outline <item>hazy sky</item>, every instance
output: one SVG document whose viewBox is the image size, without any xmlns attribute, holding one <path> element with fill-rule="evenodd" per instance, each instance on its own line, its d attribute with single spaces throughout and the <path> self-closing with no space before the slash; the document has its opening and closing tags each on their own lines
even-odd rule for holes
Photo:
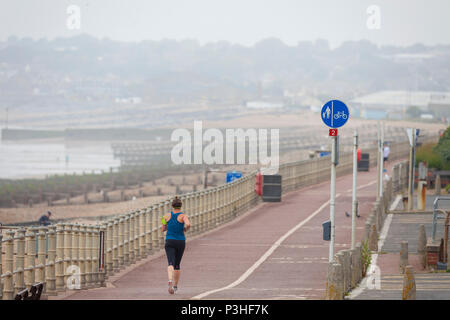
<svg viewBox="0 0 450 320">
<path fill-rule="evenodd" d="M 367 39 L 378 44 L 410 45 L 415 43 L 434 44 L 450 44 L 450 0 L 444 0 L 0 0 L 0 40 L 4 40 L 13 34 L 19 37 L 50 38 L 85 33 L 99 37 L 107 37 L 115 40 L 138 41 L 146 39 L 159 40 L 164 38 L 175 39 L 196 39 L 202 44 L 206 42 L 223 40 L 246 45 L 251 45 L 266 37 L 278 37 L 287 44 L 294 45 L 303 40 L 327 39 L 333 47 L 347 40 Z M 68 15 L 67 10 L 69 5 L 77 5 L 80 9 L 80 30 L 70 30 L 67 26 Z M 371 5 L 377 5 L 380 10 L 380 29 L 370 30 L 367 26 L 368 13 L 367 8 Z"/>
</svg>

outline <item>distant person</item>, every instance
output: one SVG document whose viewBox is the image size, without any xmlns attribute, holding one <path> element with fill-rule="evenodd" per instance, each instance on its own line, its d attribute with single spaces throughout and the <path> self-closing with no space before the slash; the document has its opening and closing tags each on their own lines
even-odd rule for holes
<svg viewBox="0 0 450 320">
<path fill-rule="evenodd" d="M 390 147 L 386 144 L 384 147 L 384 162 L 387 162 L 389 158 L 390 152 Z"/>
<path fill-rule="evenodd" d="M 48 212 L 40 217 L 39 222 L 40 225 L 47 226 L 51 224 L 50 220 L 51 214 L 51 213 L 49 210 Z"/>
<path fill-rule="evenodd" d="M 390 147 L 386 144 L 385 144 L 383 152 L 384 161 L 383 162 L 383 168 L 384 166 L 383 172 L 387 172 L 386 165 L 386 164 L 388 161 L 390 153 Z"/>
<path fill-rule="evenodd" d="M 173 211 L 164 215 L 162 219 L 162 232 L 167 231 L 165 239 L 165 249 L 168 261 L 168 286 L 169 284 L 168 292 L 173 295 L 177 290 L 180 277 L 180 264 L 185 248 L 185 236 L 184 232 L 190 228 L 190 223 L 187 215 L 181 212 L 182 202 L 178 197 L 176 197 L 172 202 Z"/>
</svg>

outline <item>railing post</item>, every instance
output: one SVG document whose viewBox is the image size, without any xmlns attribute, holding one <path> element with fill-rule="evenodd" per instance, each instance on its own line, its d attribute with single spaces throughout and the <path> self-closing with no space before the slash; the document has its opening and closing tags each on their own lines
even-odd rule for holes
<svg viewBox="0 0 450 320">
<path fill-rule="evenodd" d="M 109 276 L 113 274 L 113 262 L 112 257 L 113 243 L 113 239 L 112 235 L 113 231 L 113 223 L 109 220 L 107 224 L 106 239 L 106 268 L 107 276 Z"/>
<path fill-rule="evenodd" d="M 208 190 L 203 191 L 202 199 L 203 197 L 202 206 L 202 210 L 203 228 L 203 232 L 206 232 L 208 229 L 208 206 L 209 194 L 209 190 Z"/>
<path fill-rule="evenodd" d="M 207 229 L 209 230 L 213 228 L 213 214 L 214 196 L 213 189 L 211 189 L 207 191 L 207 198 L 206 196 L 207 201 L 207 205 L 206 209 L 207 215 Z"/>
<path fill-rule="evenodd" d="M 113 246 L 112 250 L 113 256 L 112 254 L 113 266 L 113 271 L 118 273 L 119 269 L 119 219 L 114 219 L 113 226 L 113 236 L 112 234 L 113 240 Z"/>
<path fill-rule="evenodd" d="M 227 185 L 223 185 L 221 189 L 220 201 L 221 205 L 220 220 L 220 224 L 223 224 L 226 220 L 226 215 L 227 211 L 226 204 L 226 195 L 228 186 Z"/>
<path fill-rule="evenodd" d="M 169 199 L 168 197 L 164 203 L 164 207 L 161 218 L 162 220 L 162 216 L 169 212 L 173 211 L 172 210 L 171 202 L 172 202 L 170 198 Z"/>
<path fill-rule="evenodd" d="M 225 221 L 227 222 L 231 219 L 233 212 L 232 200 L 233 192 L 233 187 L 232 183 L 231 183 L 227 185 L 226 194 L 226 206 L 227 210 L 226 213 L 226 217 Z"/>
<path fill-rule="evenodd" d="M 47 228 L 45 227 L 39 227 L 38 230 L 38 263 L 36 277 L 36 281 L 37 283 L 41 282 L 44 283 L 44 290 L 45 292 L 46 282 L 46 276 L 45 272 L 46 266 L 46 232 Z"/>
<path fill-rule="evenodd" d="M 72 226 L 69 224 L 64 224 L 64 229 L 65 233 L 64 240 L 64 280 L 65 286 L 66 288 L 67 280 L 72 275 L 68 273 L 68 269 L 71 264 L 72 236 Z"/>
<path fill-rule="evenodd" d="M 192 228 L 192 233 L 193 235 L 197 234 L 198 230 L 198 214 L 197 216 L 198 210 L 198 193 L 196 192 L 194 193 L 192 193 L 190 197 L 190 218 L 192 225 L 191 230 Z"/>
<path fill-rule="evenodd" d="M 56 288 L 57 292 L 65 291 L 64 270 L 64 238 L 65 236 L 64 225 L 60 224 L 56 224 L 56 261 L 55 259 L 56 266 Z"/>
<path fill-rule="evenodd" d="M 187 216 L 191 219 L 192 214 L 191 213 L 191 201 L 190 203 L 191 198 L 190 193 L 189 193 L 184 196 L 184 211 Z M 192 220 L 189 221 L 191 221 L 192 224 Z"/>
<path fill-rule="evenodd" d="M 128 241 L 129 249 L 129 259 L 130 263 L 134 263 L 135 261 L 134 239 L 135 231 L 135 222 L 134 213 L 130 213 L 129 216 L 130 225 L 129 230 L 129 243 Z"/>
<path fill-rule="evenodd" d="M 146 218 L 147 214 L 146 213 L 146 209 L 143 209 L 139 211 L 140 223 L 140 237 L 139 235 L 140 241 L 139 239 L 140 247 L 140 254 L 141 258 L 145 258 L 147 256 L 147 252 L 146 233 L 146 227 L 147 229 Z"/>
<path fill-rule="evenodd" d="M 195 214 L 195 218 L 196 222 L 195 225 L 197 226 L 196 229 L 196 234 L 198 234 L 202 232 L 202 191 L 198 191 L 197 193 L 196 191 L 195 208 L 196 212 Z"/>
<path fill-rule="evenodd" d="M 93 279 L 92 270 L 92 229 L 91 225 L 86 227 L 85 242 L 85 264 L 86 272 L 85 276 L 86 282 L 86 288 L 92 288 Z"/>
<path fill-rule="evenodd" d="M 243 206 L 242 205 L 242 200 L 243 190 L 242 185 L 243 187 L 243 182 L 239 180 L 239 181 L 236 182 L 236 192 L 237 190 L 236 199 L 236 207 L 237 215 L 239 215 L 242 211 Z M 294 181 L 295 183 L 295 180 Z"/>
<path fill-rule="evenodd" d="M 158 209 L 158 220 L 157 218 L 158 224 L 157 223 L 158 233 L 158 239 L 159 247 L 160 249 L 164 248 L 164 234 L 161 228 L 161 222 L 163 215 L 164 217 L 165 211 L 164 213 L 165 206 L 164 204 L 160 204 Z"/>
<path fill-rule="evenodd" d="M 25 229 L 22 228 L 16 231 L 15 241 L 16 245 L 16 259 L 15 282 L 15 289 L 17 293 L 25 288 L 24 277 L 24 269 L 25 247 Z"/>
<path fill-rule="evenodd" d="M 240 215 L 242 211 L 242 196 L 243 192 L 242 185 L 243 187 L 243 182 L 239 180 L 239 181 L 236 182 L 236 197 L 237 201 L 236 206 L 236 215 Z M 242 179 L 244 179 L 243 177 Z"/>
<path fill-rule="evenodd" d="M 195 222 L 196 228 L 196 234 L 197 234 L 201 233 L 202 223 L 202 209 L 201 205 L 202 197 L 202 193 L 203 192 L 200 191 L 196 192 L 195 205 L 195 214 L 196 224 Z"/>
<path fill-rule="evenodd" d="M 238 193 L 239 189 L 238 189 L 239 187 L 238 182 L 235 180 L 233 183 L 233 198 L 232 196 L 233 204 L 233 218 L 232 216 L 233 220 L 237 215 L 239 203 L 238 204 L 239 197 Z"/>
<path fill-rule="evenodd" d="M 147 254 L 151 254 L 153 250 L 152 245 L 152 227 L 153 229 L 152 222 L 152 211 L 153 207 L 151 206 L 145 210 L 145 220 L 146 226 L 145 237 Z"/>
<path fill-rule="evenodd" d="M 118 263 L 119 269 L 123 268 L 125 266 L 124 249 L 125 233 L 124 235 L 125 229 L 125 221 L 122 215 L 120 218 L 118 224 Z"/>
<path fill-rule="evenodd" d="M 224 220 L 225 206 L 224 208 L 225 202 L 224 203 L 225 188 L 226 188 L 225 186 L 221 186 L 219 189 L 219 214 L 218 221 L 220 226 L 223 222 Z"/>
<path fill-rule="evenodd" d="M 255 183 L 255 179 L 256 175 L 254 174 L 253 174 L 247 179 L 246 192 L 246 210 L 248 210 L 252 207 L 254 198 L 254 194 L 256 194 L 254 189 Z"/>
<path fill-rule="evenodd" d="M 195 210 L 194 201 L 195 197 L 193 193 L 189 193 L 187 199 L 188 197 L 188 215 L 191 223 L 191 227 L 189 232 L 193 235 L 194 233 L 195 235 Z"/>
<path fill-rule="evenodd" d="M 219 203 L 219 187 L 215 187 L 213 193 L 213 218 L 212 216 L 213 224 L 213 228 L 217 227 L 218 223 L 218 219 Z"/>
<path fill-rule="evenodd" d="M 56 259 L 56 226 L 50 225 L 48 228 L 48 255 L 47 259 L 46 282 L 46 291 L 47 295 L 52 296 L 56 295 L 56 279 L 55 275 Z"/>
<path fill-rule="evenodd" d="M 79 235 L 80 240 L 79 243 L 79 255 L 80 277 L 80 288 L 84 290 L 87 286 L 86 281 L 86 233 L 87 228 L 85 225 L 81 225 L 83 226 L 80 226 Z"/>
<path fill-rule="evenodd" d="M 203 232 L 206 232 L 209 228 L 209 208 L 208 210 L 209 202 L 209 195 L 210 191 L 208 190 L 207 190 L 203 192 L 203 211 L 202 209 L 203 215 L 202 213 L 203 221 Z"/>
<path fill-rule="evenodd" d="M 221 224 L 225 223 L 227 219 L 228 210 L 227 203 L 227 195 L 229 191 L 229 187 L 226 185 L 222 187 L 221 204 L 221 208 L 222 206 L 221 213 Z"/>
<path fill-rule="evenodd" d="M 135 257 L 135 261 L 136 261 L 140 260 L 141 256 L 140 255 L 140 212 L 138 211 L 134 213 L 135 226 L 134 235 L 134 239 Z"/>
<path fill-rule="evenodd" d="M 203 232 L 206 232 L 209 228 L 209 211 L 208 207 L 209 199 L 209 195 L 210 191 L 209 190 L 205 190 L 204 192 L 203 190 L 203 197 L 202 195 L 203 200 L 202 204 L 203 210 L 202 209 L 203 227 Z"/>
<path fill-rule="evenodd" d="M 199 229 L 199 233 L 203 233 L 205 230 L 205 194 L 206 194 L 203 190 L 201 193 L 200 191 L 199 206 L 199 224 L 200 228 Z"/>
<path fill-rule="evenodd" d="M 14 252 L 14 231 L 6 231 L 5 248 L 5 271 L 3 275 L 4 279 L 3 284 L 3 293 L 2 300 L 12 300 L 14 296 L 14 282 L 13 278 Z"/>
<path fill-rule="evenodd" d="M 212 209 L 211 207 L 212 213 L 212 228 L 214 228 L 217 226 L 217 222 L 218 204 L 218 193 L 219 187 L 215 187 L 212 191 Z"/>
<path fill-rule="evenodd" d="M 98 240 L 98 244 L 99 260 L 98 266 L 99 274 L 99 285 L 102 287 L 106 287 L 106 281 L 105 283 L 106 273 L 106 256 L 105 258 L 106 252 L 106 226 L 107 225 L 103 224 L 99 227 L 99 232 L 103 232 L 103 245 L 104 255 L 102 258 L 100 255 L 100 247 L 101 243 L 100 240 L 100 235 L 99 233 Z M 102 262 L 102 264 L 100 264 L 100 259 Z"/>
<path fill-rule="evenodd" d="M 91 256 L 92 278 L 92 286 L 95 287 L 99 286 L 99 269 L 98 265 L 99 253 L 99 226 L 95 226 L 93 227 L 92 228 Z"/>
<path fill-rule="evenodd" d="M 35 284 L 35 269 L 36 247 L 36 237 L 34 228 L 28 228 L 25 236 L 26 238 L 26 257 L 25 280 L 25 286 L 28 288 Z"/>
<path fill-rule="evenodd" d="M 72 231 L 72 261 L 71 265 L 77 267 L 81 274 L 80 262 L 80 245 L 79 247 L 80 241 L 80 225 L 76 224 L 72 226 L 73 233 Z M 80 282 L 80 286 L 79 288 L 75 287 L 76 289 L 80 289 L 81 287 L 81 280 Z M 81 279 L 81 275 L 80 276 L 80 281 Z"/>
<path fill-rule="evenodd" d="M 125 265 L 129 265 L 130 263 L 130 216 L 129 214 L 125 214 L 124 217 L 124 261 Z"/>
<path fill-rule="evenodd" d="M 164 203 L 163 211 L 162 211 L 160 220 L 161 222 L 162 217 L 167 213 L 171 212 L 173 209 L 171 205 L 172 201 L 173 200 L 169 198 L 168 197 Z M 164 248 L 165 240 L 165 233 L 162 233 L 162 237 L 161 239 L 163 246 L 162 244 L 162 248 Z"/>
<path fill-rule="evenodd" d="M 151 216 L 152 222 L 152 251 L 155 252 L 159 249 L 158 226 L 159 228 L 158 221 L 158 215 L 159 207 L 158 205 L 154 205 L 152 208 Z"/>
</svg>

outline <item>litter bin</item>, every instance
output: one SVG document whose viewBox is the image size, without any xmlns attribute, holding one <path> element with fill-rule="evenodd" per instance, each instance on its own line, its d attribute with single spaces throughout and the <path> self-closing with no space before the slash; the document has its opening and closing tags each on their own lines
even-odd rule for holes
<svg viewBox="0 0 450 320">
<path fill-rule="evenodd" d="M 263 202 L 281 202 L 282 186 L 281 184 L 282 180 L 282 176 L 280 175 L 263 175 L 262 180 L 262 196 Z"/>
<path fill-rule="evenodd" d="M 368 153 L 361 153 L 361 158 L 358 162 L 358 167 L 357 165 L 358 171 L 369 171 L 370 163 L 370 154 Z"/>
</svg>

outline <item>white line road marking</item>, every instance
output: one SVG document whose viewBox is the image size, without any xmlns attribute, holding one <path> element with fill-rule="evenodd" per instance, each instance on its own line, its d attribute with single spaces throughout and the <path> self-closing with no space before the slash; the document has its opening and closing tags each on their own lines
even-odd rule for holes
<svg viewBox="0 0 450 320">
<path fill-rule="evenodd" d="M 374 184 L 378 182 L 375 180 L 373 181 L 372 181 L 364 185 L 362 185 L 358 187 L 357 186 L 357 190 L 359 190 L 365 188 Z M 345 192 L 352 192 L 352 189 L 349 189 Z"/>
<path fill-rule="evenodd" d="M 274 252 L 281 244 L 285 240 L 296 231 L 313 218 L 329 205 L 330 200 L 327 201 L 313 213 L 290 230 L 278 239 L 250 268 L 235 281 L 227 286 L 217 289 L 212 290 L 205 292 L 193 297 L 192 299 L 201 299 L 209 295 L 232 288 L 238 285 L 244 281 Z M 337 199 L 341 194 L 336 194 Z"/>
</svg>

